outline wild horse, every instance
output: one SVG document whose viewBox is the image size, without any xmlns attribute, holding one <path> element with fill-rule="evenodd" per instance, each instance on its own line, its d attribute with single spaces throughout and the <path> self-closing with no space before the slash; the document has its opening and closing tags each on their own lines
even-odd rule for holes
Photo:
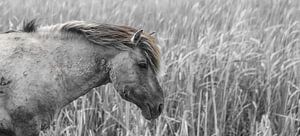
<svg viewBox="0 0 300 136">
<path fill-rule="evenodd" d="M 12 31 L 0 34 L 0 136 L 36 136 L 42 128 L 41 126 L 48 125 L 53 119 L 54 115 L 58 113 L 63 107 L 94 88 L 111 82 L 122 98 L 135 104 L 140 108 L 144 117 L 149 120 L 157 118 L 162 112 L 164 99 L 162 90 L 157 80 L 156 75 L 159 69 L 160 57 L 160 52 L 155 40 L 151 35 L 142 31 L 131 27 L 106 24 L 102 24 L 90 23 L 82 21 L 74 21 L 50 26 L 38 27 L 34 20 L 23 25 L 23 30 L 17 31 Z"/>
</svg>

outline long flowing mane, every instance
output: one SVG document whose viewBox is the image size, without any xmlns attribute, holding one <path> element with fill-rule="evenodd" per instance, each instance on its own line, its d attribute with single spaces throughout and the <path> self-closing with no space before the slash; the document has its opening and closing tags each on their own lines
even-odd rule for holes
<svg viewBox="0 0 300 136">
<path fill-rule="evenodd" d="M 124 45 L 131 48 L 139 47 L 143 51 L 144 55 L 148 60 L 151 66 L 155 73 L 159 72 L 160 62 L 160 52 L 154 37 L 147 33 L 143 32 L 140 42 L 137 44 L 131 43 L 131 37 L 139 30 L 128 26 L 124 26 L 108 24 L 101 24 L 93 23 L 82 21 L 72 21 L 61 24 L 58 24 L 50 26 L 38 27 L 36 20 L 32 20 L 27 23 L 24 23 L 22 31 L 24 32 L 33 33 L 41 31 L 58 32 L 63 33 L 69 33 L 81 35 L 88 41 L 94 44 L 104 46 L 114 46 L 117 48 Z"/>
</svg>

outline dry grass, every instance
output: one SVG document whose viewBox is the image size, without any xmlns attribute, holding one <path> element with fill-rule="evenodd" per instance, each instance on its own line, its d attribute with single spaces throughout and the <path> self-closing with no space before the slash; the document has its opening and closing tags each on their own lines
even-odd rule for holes
<svg viewBox="0 0 300 136">
<path fill-rule="evenodd" d="M 294 0 L 181 0 L 153 0 L 149 1 L 139 0 L 128 1 L 116 0 L 54 0 L 50 1 L 36 0 L 1 0 L 0 5 L 0 31 L 14 29 L 25 19 L 39 18 L 42 24 L 51 24 L 63 22 L 69 20 L 89 20 L 106 23 L 125 24 L 151 31 L 156 31 L 163 52 L 162 61 L 162 71 L 159 77 L 166 96 L 164 113 L 155 121 L 149 122 L 142 117 L 137 107 L 122 100 L 110 85 L 104 86 L 93 91 L 72 103 L 63 110 L 57 120 L 50 129 L 42 133 L 43 136 L 51 136 L 57 134 L 65 136 L 149 136 L 209 136 L 213 135 L 218 136 L 295 136 L 300 134 L 300 38 L 300 0 Z"/>
</svg>

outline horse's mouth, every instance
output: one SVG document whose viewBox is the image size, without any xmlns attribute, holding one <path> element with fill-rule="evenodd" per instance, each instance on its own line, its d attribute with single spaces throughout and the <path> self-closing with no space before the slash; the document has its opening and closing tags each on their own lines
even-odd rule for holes
<svg viewBox="0 0 300 136">
<path fill-rule="evenodd" d="M 150 109 L 151 108 L 147 105 L 142 105 L 144 106 L 138 106 L 141 110 L 143 117 L 147 119 L 147 120 L 151 120 L 154 119 L 151 114 Z"/>
<path fill-rule="evenodd" d="M 141 112 L 144 118 L 148 120 L 152 120 L 157 118 L 160 114 L 155 114 L 154 111 L 152 111 L 150 104 L 142 102 L 139 102 L 133 99 L 124 99 L 126 100 L 133 103 L 141 109 Z"/>
<path fill-rule="evenodd" d="M 142 102 L 137 102 L 136 100 L 127 98 L 122 98 L 124 99 L 132 103 L 133 103 L 138 107 L 139 107 L 144 118 L 148 119 L 146 120 L 150 120 L 154 119 L 152 115 L 151 114 L 151 110 L 149 105 L 141 103 Z"/>
</svg>

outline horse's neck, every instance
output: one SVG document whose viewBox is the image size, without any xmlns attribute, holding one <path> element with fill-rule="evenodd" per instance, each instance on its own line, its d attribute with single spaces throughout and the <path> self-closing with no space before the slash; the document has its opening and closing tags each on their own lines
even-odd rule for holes
<svg viewBox="0 0 300 136">
<path fill-rule="evenodd" d="M 62 97 L 62 106 L 68 103 L 85 94 L 89 91 L 95 87 L 105 84 L 109 82 L 109 70 L 108 61 L 116 55 L 118 51 L 114 48 L 108 48 L 103 46 L 91 44 L 81 37 L 74 37 L 72 38 L 49 38 L 45 40 L 45 44 L 48 45 L 50 49 L 53 54 L 52 57 L 57 66 L 58 72 L 57 74 L 61 76 L 61 92 L 59 92 Z"/>
</svg>

